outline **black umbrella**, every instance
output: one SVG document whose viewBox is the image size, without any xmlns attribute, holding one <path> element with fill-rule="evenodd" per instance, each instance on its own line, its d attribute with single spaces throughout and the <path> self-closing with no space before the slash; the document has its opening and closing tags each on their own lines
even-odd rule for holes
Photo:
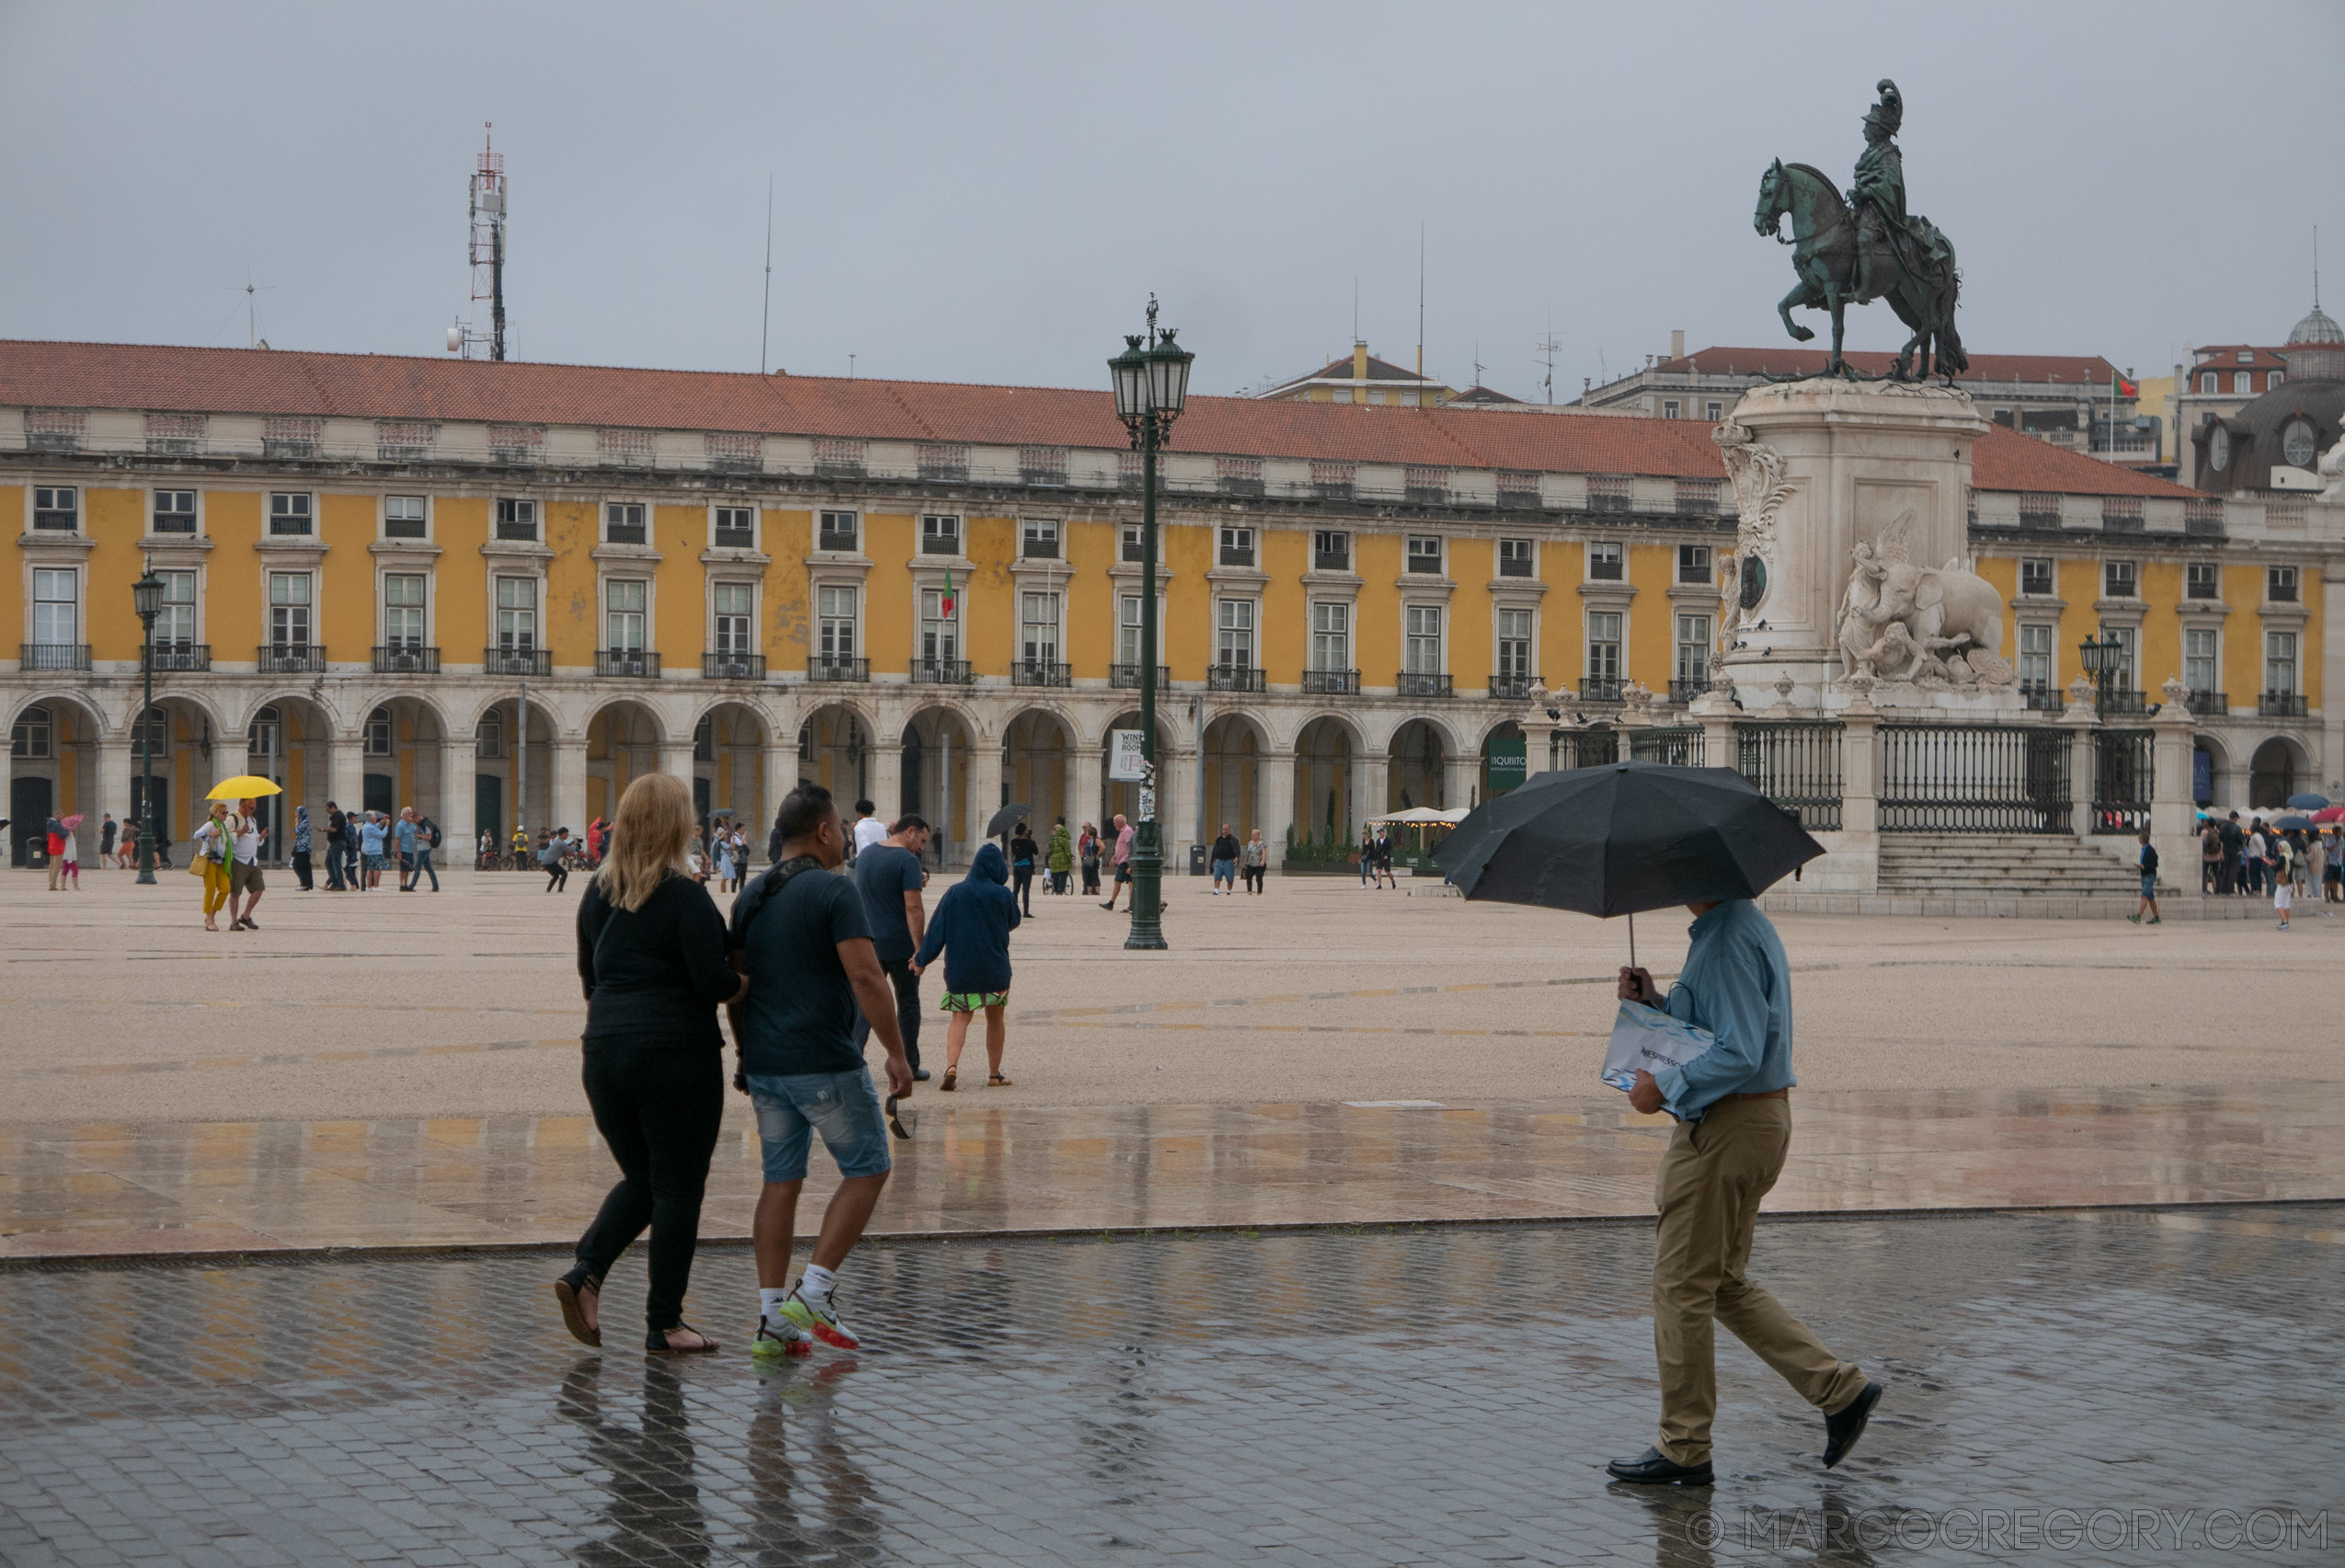
<svg viewBox="0 0 2345 1568">
<path fill-rule="evenodd" d="M 1564 909 L 1606 917 L 1689 903 L 1751 898 L 1825 851 L 1797 822 L 1734 770 L 1680 767 L 1632 761 L 1544 773 L 1474 809 L 1435 853 L 1445 876 L 1468 897 Z"/>
<path fill-rule="evenodd" d="M 1032 819 L 1034 809 L 1029 803 L 1015 803 L 1003 806 L 989 820 L 984 836 L 991 838 L 1007 833 L 1020 822 Z"/>
</svg>

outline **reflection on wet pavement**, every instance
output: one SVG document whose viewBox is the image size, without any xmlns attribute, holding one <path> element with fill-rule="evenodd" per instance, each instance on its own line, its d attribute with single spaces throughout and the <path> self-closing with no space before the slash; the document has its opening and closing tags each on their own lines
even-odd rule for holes
<svg viewBox="0 0 2345 1568">
<path fill-rule="evenodd" d="M 1605 1485 L 1602 1459 L 1645 1445 L 1655 1415 L 1642 1227 L 1590 1225 L 883 1243 L 856 1255 L 841 1288 L 867 1348 L 760 1369 L 743 1352 L 753 1281 L 740 1253 L 704 1254 L 688 1312 L 731 1343 L 715 1357 L 655 1361 L 620 1345 L 640 1306 L 640 1260 L 613 1271 L 604 1353 L 582 1352 L 561 1333 L 543 1255 L 39 1265 L 0 1274 L 0 1560 L 12 1563 L 1642 1563 L 2207 1561 L 2210 1547 L 2157 1534 L 2188 1510 L 2202 1532 L 2223 1512 L 2293 1543 L 2250 1559 L 2299 1563 L 2330 1556 L 2345 1373 L 2334 1305 L 2345 1285 L 2345 1206 L 2264 1207 L 2177 1214 L 2095 1213 L 1769 1221 L 1753 1271 L 1890 1390 L 1862 1448 L 1829 1477 L 1817 1465 L 1821 1421 L 1723 1335 L 1716 1489 L 1658 1494 Z M 2099 1523 L 2099 1534 L 2035 1551 L 2061 1509 Z"/>
</svg>

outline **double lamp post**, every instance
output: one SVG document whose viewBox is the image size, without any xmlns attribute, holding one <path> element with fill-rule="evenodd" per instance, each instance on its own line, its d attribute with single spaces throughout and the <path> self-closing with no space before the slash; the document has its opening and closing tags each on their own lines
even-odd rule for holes
<svg viewBox="0 0 2345 1568">
<path fill-rule="evenodd" d="M 1157 304 L 1151 297 L 1147 337 L 1127 336 L 1126 350 L 1109 361 L 1117 413 L 1141 456 L 1143 502 L 1139 677 L 1143 768 L 1132 860 L 1131 926 L 1126 949 L 1162 950 L 1167 947 L 1161 922 L 1162 849 L 1159 821 L 1156 704 L 1159 648 L 1157 482 L 1158 456 L 1184 406 L 1193 354 L 1174 345 L 1174 329 L 1156 327 Z"/>
</svg>

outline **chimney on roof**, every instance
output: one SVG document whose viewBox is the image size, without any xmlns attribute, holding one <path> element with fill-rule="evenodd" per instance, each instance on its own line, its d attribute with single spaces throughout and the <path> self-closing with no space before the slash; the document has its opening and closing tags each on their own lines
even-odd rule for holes
<svg viewBox="0 0 2345 1568">
<path fill-rule="evenodd" d="M 1674 360 L 1682 360 L 1686 355 L 1686 335 L 1684 329 L 1673 329 L 1671 333 L 1671 345 L 1670 357 Z"/>
<path fill-rule="evenodd" d="M 1368 349 L 1365 340 L 1356 340 L 1353 349 L 1353 378 L 1355 382 L 1365 383 L 1367 378 L 1367 368 Z"/>
</svg>

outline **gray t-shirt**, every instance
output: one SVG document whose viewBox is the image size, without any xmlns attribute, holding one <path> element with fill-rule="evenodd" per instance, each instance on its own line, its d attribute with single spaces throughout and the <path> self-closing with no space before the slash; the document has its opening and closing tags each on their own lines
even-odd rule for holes
<svg viewBox="0 0 2345 1568">
<path fill-rule="evenodd" d="M 883 961 L 910 959 L 915 950 L 903 894 L 918 891 L 922 887 L 922 873 L 918 857 L 909 850 L 884 841 L 863 850 L 856 858 L 852 874 L 863 899 L 866 923 L 875 943 L 875 956 Z"/>
</svg>

